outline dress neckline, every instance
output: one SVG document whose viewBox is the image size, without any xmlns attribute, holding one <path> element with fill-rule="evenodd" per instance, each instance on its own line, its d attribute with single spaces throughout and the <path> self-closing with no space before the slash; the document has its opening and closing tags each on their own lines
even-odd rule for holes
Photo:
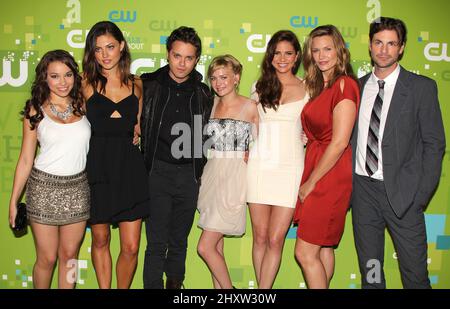
<svg viewBox="0 0 450 309">
<path fill-rule="evenodd" d="M 306 99 L 309 99 L 309 97 L 308 93 L 305 93 L 304 97 L 301 99 L 285 103 L 281 104 L 278 105 L 281 106 L 282 106 L 291 104 L 303 101 Z"/>
<path fill-rule="evenodd" d="M 217 121 L 224 120 L 229 120 L 241 122 L 250 124 L 252 123 L 244 120 L 229 118 L 211 118 L 208 120 L 219 120 Z"/>
<path fill-rule="evenodd" d="M 132 93 L 127 96 L 116 102 L 111 99 L 108 97 L 99 92 L 95 92 L 99 95 L 103 97 L 113 104 L 116 105 L 118 105 L 122 103 L 127 99 L 133 96 L 137 99 L 139 99 Z M 89 99 L 93 97 L 91 95 L 91 97 Z"/>
</svg>

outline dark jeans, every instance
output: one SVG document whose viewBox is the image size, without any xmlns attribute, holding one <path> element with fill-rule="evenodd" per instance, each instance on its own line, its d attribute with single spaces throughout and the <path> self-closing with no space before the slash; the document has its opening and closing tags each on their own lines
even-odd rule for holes
<svg viewBox="0 0 450 309">
<path fill-rule="evenodd" d="M 387 228 L 391 236 L 396 250 L 403 286 L 408 289 L 417 288 L 422 289 L 431 288 L 427 268 L 427 244 L 425 224 L 423 209 L 420 205 L 413 205 L 401 219 L 396 216 L 389 203 L 386 192 L 384 182 L 355 174 L 354 181 L 352 211 L 353 229 L 361 276 L 362 288 L 386 288 L 385 276 L 383 271 L 385 239 L 385 229 Z"/>
<path fill-rule="evenodd" d="M 191 164 L 181 165 L 175 165 L 155 160 L 152 173 L 149 177 L 150 195 L 150 216 L 145 220 L 147 243 L 145 255 L 143 276 L 144 288 L 163 289 L 163 272 L 169 278 L 176 280 L 184 280 L 188 236 L 192 226 L 197 204 L 199 185 L 194 179 L 193 168 Z"/>
</svg>

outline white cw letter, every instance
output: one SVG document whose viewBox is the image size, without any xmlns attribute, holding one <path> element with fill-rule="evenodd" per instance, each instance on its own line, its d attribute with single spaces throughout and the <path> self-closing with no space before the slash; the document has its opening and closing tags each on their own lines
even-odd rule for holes
<svg viewBox="0 0 450 309">
<path fill-rule="evenodd" d="M 138 58 L 131 63 L 131 69 L 130 69 L 132 74 L 136 74 L 139 68 L 145 67 L 146 68 L 154 68 L 155 66 L 155 61 L 149 58 Z"/>
<path fill-rule="evenodd" d="M 3 59 L 3 75 L 0 79 L 0 87 L 5 85 L 8 84 L 12 86 L 13 87 L 19 87 L 25 84 L 27 80 L 28 76 L 28 61 L 20 60 L 20 70 L 19 77 L 17 78 L 13 78 L 11 72 L 11 61 Z"/>
<path fill-rule="evenodd" d="M 264 53 L 266 50 L 267 45 L 271 37 L 269 34 L 266 34 L 265 38 L 265 42 L 262 47 L 254 47 L 253 44 L 254 41 L 260 41 L 263 39 L 263 35 L 261 34 L 253 34 L 249 36 L 247 40 L 247 47 L 249 51 L 256 53 Z"/>
<path fill-rule="evenodd" d="M 73 39 L 76 36 L 82 36 L 83 33 L 82 30 L 76 29 L 70 31 L 67 36 L 67 42 L 70 47 L 75 48 L 80 48 L 80 49 L 85 47 L 85 38 L 78 38 L 79 41 L 83 41 L 81 42 L 74 42 Z M 85 37 L 87 37 L 89 30 L 86 30 Z"/>
<path fill-rule="evenodd" d="M 447 45 L 446 43 L 442 43 L 442 47 L 441 54 L 436 56 L 431 54 L 430 51 L 433 49 L 439 49 L 440 45 L 440 44 L 435 42 L 431 42 L 426 45 L 424 51 L 424 55 L 427 60 L 434 61 L 443 61 L 450 62 L 450 57 L 447 56 Z"/>
</svg>

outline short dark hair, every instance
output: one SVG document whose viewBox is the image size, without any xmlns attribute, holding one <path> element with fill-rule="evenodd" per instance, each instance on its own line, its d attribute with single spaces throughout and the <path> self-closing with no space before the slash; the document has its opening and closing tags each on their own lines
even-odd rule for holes
<svg viewBox="0 0 450 309">
<path fill-rule="evenodd" d="M 189 43 L 193 45 L 196 49 L 196 57 L 199 58 L 201 54 L 202 48 L 201 40 L 194 28 L 183 26 L 182 26 L 172 31 L 166 42 L 166 48 L 169 53 L 172 48 L 172 44 L 176 41 L 181 41 L 185 43 Z"/>
<path fill-rule="evenodd" d="M 372 41 L 373 37 L 375 34 L 384 30 L 395 30 L 399 39 L 399 45 L 405 45 L 407 40 L 407 29 L 405 24 L 402 20 L 388 17 L 380 17 L 372 22 L 370 25 L 370 29 L 369 34 L 370 41 Z"/>
</svg>

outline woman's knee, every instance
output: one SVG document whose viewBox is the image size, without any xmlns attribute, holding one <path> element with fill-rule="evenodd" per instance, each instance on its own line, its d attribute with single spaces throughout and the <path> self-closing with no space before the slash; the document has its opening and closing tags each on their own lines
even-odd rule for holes
<svg viewBox="0 0 450 309">
<path fill-rule="evenodd" d="M 108 233 L 93 233 L 92 236 L 92 245 L 95 249 L 96 248 L 100 249 L 109 247 L 110 241 L 110 234 Z"/>
<path fill-rule="evenodd" d="M 39 267 L 47 269 L 51 269 L 55 266 L 57 259 L 57 255 L 56 253 L 54 254 L 38 254 L 37 257 L 36 263 Z"/>
<path fill-rule="evenodd" d="M 197 251 L 199 255 L 203 258 L 207 257 L 208 254 L 212 248 L 206 244 L 204 242 L 200 241 L 197 246 Z"/>
<path fill-rule="evenodd" d="M 121 244 L 121 253 L 126 255 L 129 256 L 137 256 L 139 251 L 139 242 L 133 241 L 128 241 Z"/>
<path fill-rule="evenodd" d="M 269 248 L 273 250 L 277 250 L 281 251 L 283 247 L 284 243 L 284 235 L 273 235 L 269 236 L 268 244 Z"/>
<path fill-rule="evenodd" d="M 78 255 L 79 250 L 79 246 L 77 245 L 69 245 L 67 244 L 59 248 L 58 253 L 58 258 L 60 262 L 65 262 L 76 259 Z"/>
<path fill-rule="evenodd" d="M 253 243 L 258 246 L 267 246 L 269 243 L 269 238 L 267 229 L 254 229 L 253 234 Z"/>
<path fill-rule="evenodd" d="M 319 253 L 314 250 L 305 246 L 297 245 L 295 251 L 295 255 L 298 262 L 304 267 L 312 264 L 319 260 L 320 258 Z"/>
</svg>

